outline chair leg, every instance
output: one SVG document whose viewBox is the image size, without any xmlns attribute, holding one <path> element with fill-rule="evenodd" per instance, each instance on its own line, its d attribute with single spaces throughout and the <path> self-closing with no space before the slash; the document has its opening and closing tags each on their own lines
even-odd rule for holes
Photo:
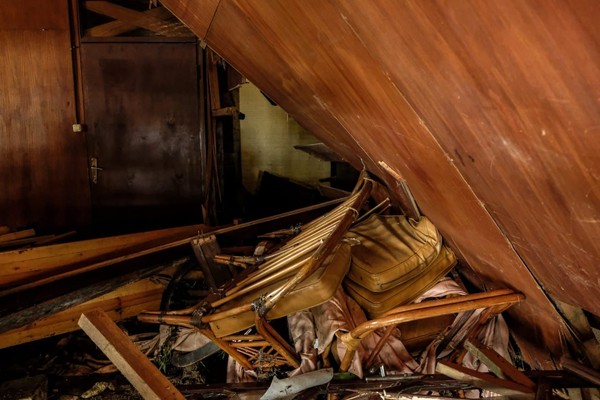
<svg viewBox="0 0 600 400">
<path fill-rule="evenodd" d="M 255 321 L 256 328 L 260 335 L 262 335 L 266 341 L 268 341 L 273 348 L 286 359 L 291 366 L 295 368 L 299 368 L 300 364 L 296 357 L 294 356 L 295 352 L 291 347 L 269 324 L 262 318 L 257 315 Z"/>
<path fill-rule="evenodd" d="M 208 329 L 199 329 L 199 332 L 203 334 L 224 351 L 228 354 L 236 361 L 246 370 L 252 370 L 253 368 L 248 359 L 239 353 L 234 347 L 230 346 L 228 342 L 224 340 L 218 338 Z"/>
<path fill-rule="evenodd" d="M 347 346 L 347 351 L 340 366 L 340 372 L 346 372 L 362 339 L 363 339 L 377 329 L 389 326 L 393 326 L 405 322 L 429 318 L 482 308 L 486 308 L 483 313 L 485 318 L 489 318 L 492 312 L 497 312 L 504 309 L 513 304 L 524 300 L 524 296 L 518 293 L 500 294 L 490 293 L 489 297 L 482 296 L 481 294 L 461 296 L 456 298 L 436 300 L 426 302 L 414 305 L 410 305 L 396 308 L 393 314 L 387 314 L 383 317 L 363 323 L 358 326 L 351 331 L 337 336 Z"/>
</svg>

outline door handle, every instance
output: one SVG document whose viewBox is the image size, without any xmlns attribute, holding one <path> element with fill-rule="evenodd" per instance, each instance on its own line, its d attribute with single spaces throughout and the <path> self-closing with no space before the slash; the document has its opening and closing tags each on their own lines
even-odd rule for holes
<svg viewBox="0 0 600 400">
<path fill-rule="evenodd" d="M 95 157 L 91 157 L 90 160 L 90 178 L 93 184 L 97 184 L 98 182 L 98 171 L 102 171 L 104 169 L 100 167 L 98 167 L 98 159 Z"/>
</svg>

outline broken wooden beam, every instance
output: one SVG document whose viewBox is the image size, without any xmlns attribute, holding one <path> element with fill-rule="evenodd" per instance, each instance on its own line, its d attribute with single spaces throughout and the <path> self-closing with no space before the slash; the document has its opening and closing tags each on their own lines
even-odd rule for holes
<svg viewBox="0 0 600 400">
<path fill-rule="evenodd" d="M 7 233 L 0 235 L 0 243 L 8 242 L 16 240 L 21 239 L 32 237 L 36 235 L 36 233 L 34 229 L 25 229 L 27 230 L 16 231 L 18 232 Z"/>
<path fill-rule="evenodd" d="M 119 20 L 109 22 L 95 26 L 86 30 L 84 35 L 92 37 L 107 37 L 116 36 L 139 28 L 138 26 Z M 168 10 L 163 7 L 158 7 L 142 12 L 146 15 L 162 20 L 173 17 L 173 16 Z"/>
<path fill-rule="evenodd" d="M 75 290 L 66 292 L 46 300 L 12 312 L 6 312 L 6 308 L 10 308 L 10 305 L 14 302 L 8 302 L 3 307 L 5 314 L 0 319 L 0 334 L 32 323 L 44 317 L 55 314 L 81 304 L 95 298 L 97 298 L 127 284 L 144 279 L 155 274 L 169 266 L 178 266 L 188 261 L 190 257 L 185 257 L 172 261 L 163 261 L 158 263 L 144 269 L 136 269 L 128 273 L 111 277 L 79 288 Z"/>
<path fill-rule="evenodd" d="M 147 278 L 124 286 L 104 295 L 68 309 L 42 318 L 19 328 L 0 334 L 0 349 L 38 340 L 78 330 L 77 320 L 82 313 L 96 309 L 103 309 L 111 319 L 117 321 L 136 316 L 142 311 L 148 309 L 156 309 L 160 307 L 162 295 L 165 287 L 163 284 L 154 282 L 152 278 Z"/>
<path fill-rule="evenodd" d="M 132 252 L 136 249 L 148 248 L 155 244 L 168 243 L 183 238 L 190 238 L 209 229 L 203 225 L 191 225 L 187 226 L 93 239 L 83 240 L 69 243 L 48 245 L 40 247 L 0 252 L 0 289 L 34 282 L 39 285 L 40 279 L 91 264 L 98 261 L 114 258 Z"/>
<path fill-rule="evenodd" d="M 96 13 L 125 22 L 127 24 L 142 28 L 163 36 L 171 36 L 172 34 L 167 28 L 169 24 L 161 19 L 145 13 L 131 9 L 106 1 L 85 1 L 84 4 L 85 8 Z"/>
<path fill-rule="evenodd" d="M 83 313 L 80 318 L 78 324 L 100 349 L 113 363 L 141 395 L 144 399 L 177 400 L 184 400 L 184 397 L 174 386 L 107 315 L 101 310 L 94 310 Z"/>
<path fill-rule="evenodd" d="M 302 222 L 340 203 L 345 199 L 337 199 L 318 204 L 236 225 L 216 229 L 203 225 L 196 225 L 168 230 L 154 231 L 141 234 L 126 235 L 87 241 L 29 249 L 25 251 L 13 251 L 0 254 L 0 287 L 14 286 L 0 291 L 0 298 L 46 284 L 106 267 L 112 266 L 171 249 L 182 248 L 190 244 L 192 240 L 207 234 L 224 235 L 233 233 L 255 236 L 257 231 L 267 225 L 272 225 L 278 228 Z M 143 241 L 136 236 L 142 235 Z"/>
<path fill-rule="evenodd" d="M 501 395 L 512 396 L 531 395 L 533 398 L 534 390 L 532 388 L 488 374 L 469 369 L 460 365 L 444 361 L 439 361 L 436 366 L 436 372 L 457 380 L 468 383 L 476 387 L 490 391 Z"/>
<path fill-rule="evenodd" d="M 568 358 L 562 356 L 560 363 L 564 369 L 573 373 L 591 383 L 595 385 L 600 386 L 600 372 Z"/>
<path fill-rule="evenodd" d="M 465 349 L 483 363 L 491 371 L 500 378 L 507 379 L 532 389 L 532 390 L 536 387 L 535 383 L 526 376 L 507 360 L 491 348 L 487 347 L 476 341 L 471 339 L 467 339 L 464 344 Z"/>
</svg>

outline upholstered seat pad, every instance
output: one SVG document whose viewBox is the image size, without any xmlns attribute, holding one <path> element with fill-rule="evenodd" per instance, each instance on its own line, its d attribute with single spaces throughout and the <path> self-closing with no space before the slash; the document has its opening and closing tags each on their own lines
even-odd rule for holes
<svg viewBox="0 0 600 400">
<path fill-rule="evenodd" d="M 275 305 L 266 316 L 268 320 L 276 319 L 290 314 L 322 304 L 332 298 L 350 267 L 350 246 L 342 242 L 335 252 L 326 259 L 323 265 Z M 217 337 L 221 337 L 236 333 L 253 326 L 255 316 L 254 312 L 244 312 L 235 316 L 210 323 L 211 329 Z M 279 287 L 290 278 L 292 274 L 275 283 L 232 301 L 216 311 L 223 311 L 247 303 L 267 294 Z"/>
<path fill-rule="evenodd" d="M 374 318 L 388 311 L 393 308 L 410 302 L 414 300 L 421 294 L 430 288 L 446 274 L 456 263 L 456 258 L 453 252 L 449 248 L 442 246 L 440 253 L 418 276 L 414 276 L 411 280 L 384 292 L 374 292 L 370 291 L 350 280 L 346 279 L 344 283 L 348 294 L 368 313 L 370 317 Z"/>
<path fill-rule="evenodd" d="M 416 222 L 402 215 L 394 216 L 387 216 L 373 215 L 350 230 L 345 236 L 352 241 L 352 262 L 348 278 L 356 284 L 372 292 L 383 292 L 400 285 L 422 274 L 427 267 L 438 255 L 441 248 L 441 237 L 435 226 L 425 217 Z"/>
</svg>

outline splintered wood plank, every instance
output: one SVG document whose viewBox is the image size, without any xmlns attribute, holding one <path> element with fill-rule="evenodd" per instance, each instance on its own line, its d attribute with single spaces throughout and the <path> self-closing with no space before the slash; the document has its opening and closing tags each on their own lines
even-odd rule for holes
<svg viewBox="0 0 600 400">
<path fill-rule="evenodd" d="M 535 389 L 535 383 L 532 381 L 507 360 L 495 351 L 492 349 L 470 339 L 467 339 L 464 344 L 465 349 L 478 359 L 500 378 L 507 379 L 532 389 Z"/>
<path fill-rule="evenodd" d="M 113 321 L 101 310 L 94 310 L 83 313 L 80 318 L 78 324 L 102 351 L 145 399 L 152 399 L 167 400 L 171 399 L 184 400 L 184 397 L 173 385 L 135 345 Z"/>
<path fill-rule="evenodd" d="M 0 235 L 0 243 L 1 243 L 27 238 L 34 236 L 36 234 L 34 229 L 26 229 L 28 230 L 23 230 L 6 234 Z"/>
<path fill-rule="evenodd" d="M 96 281 L 88 285 L 56 296 L 4 315 L 0 319 L 0 334 L 32 323 L 44 317 L 66 310 L 70 308 L 99 297 L 116 289 L 151 276 L 169 267 L 177 267 L 188 261 L 188 257 L 168 262 L 168 267 L 164 264 L 154 265 L 141 270 L 137 270 L 100 281 Z"/>
<path fill-rule="evenodd" d="M 572 372 L 585 380 L 594 384 L 600 386 L 600 372 L 594 369 L 588 367 L 568 358 L 563 356 L 560 361 L 563 368 L 568 371 Z"/>
<path fill-rule="evenodd" d="M 181 227 L 94 239 L 27 249 L 9 251 L 0 253 L 0 288 L 36 281 L 39 285 L 41 278 L 70 271 L 86 265 L 96 264 L 103 260 L 114 258 L 146 248 L 154 247 L 161 243 L 165 243 L 185 238 L 191 238 L 195 234 L 201 233 L 208 228 L 202 224 Z"/>
<path fill-rule="evenodd" d="M 5 348 L 78 330 L 77 320 L 82 313 L 96 309 L 103 309 L 111 319 L 116 321 L 132 317 L 137 315 L 144 310 L 159 308 L 164 287 L 162 284 L 153 282 L 151 277 L 137 282 L 130 284 L 97 298 L 55 314 L 47 316 L 16 329 L 0 334 L 0 348 Z"/>
<path fill-rule="evenodd" d="M 84 4 L 86 9 L 124 22 L 137 27 L 143 28 L 161 35 L 170 36 L 173 34 L 167 29 L 165 29 L 169 24 L 160 19 L 148 14 L 123 7 L 116 4 L 105 1 L 86 1 Z"/>
<path fill-rule="evenodd" d="M 529 387 L 493 376 L 466 368 L 460 365 L 444 361 L 440 361 L 436 366 L 436 372 L 457 380 L 471 384 L 476 387 L 489 390 L 502 395 L 513 396 L 520 396 L 525 395 L 533 397 L 534 390 Z"/>
<path fill-rule="evenodd" d="M 588 319 L 584 312 L 580 307 L 576 307 L 558 300 L 554 299 L 563 316 L 565 317 L 569 325 L 575 332 L 584 350 L 583 351 L 590 362 L 592 367 L 596 368 L 600 368 L 600 343 L 596 338 Z"/>
</svg>

